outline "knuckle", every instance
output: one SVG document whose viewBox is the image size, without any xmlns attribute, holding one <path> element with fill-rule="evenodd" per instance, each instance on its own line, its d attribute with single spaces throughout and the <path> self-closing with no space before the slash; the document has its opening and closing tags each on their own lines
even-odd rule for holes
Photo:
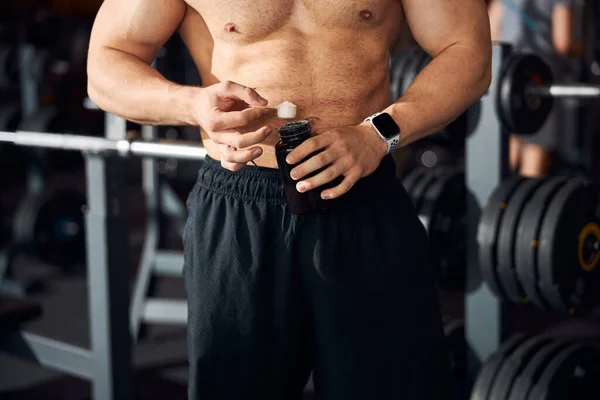
<svg viewBox="0 0 600 400">
<path fill-rule="evenodd" d="M 333 168 L 328 168 L 323 172 L 324 178 L 328 179 L 329 180 L 334 179 L 337 173 Z"/>
<path fill-rule="evenodd" d="M 227 90 L 231 90 L 233 88 L 234 84 L 233 82 L 229 80 L 226 80 L 222 82 L 222 85 L 223 89 Z"/>
<path fill-rule="evenodd" d="M 214 132 L 215 131 L 219 130 L 220 126 L 220 122 L 218 120 L 212 119 L 208 121 L 207 125 L 207 129 Z"/>
<path fill-rule="evenodd" d="M 246 125 L 250 123 L 253 120 L 256 113 L 260 111 L 260 109 L 257 109 L 257 111 L 251 114 L 252 113 L 247 113 L 241 114 L 240 118 L 240 122 L 242 125 Z"/>
<path fill-rule="evenodd" d="M 340 130 L 336 129 L 335 129 L 331 131 L 330 130 L 330 134 L 331 138 L 335 139 L 339 139 L 341 137 L 341 133 Z"/>
</svg>

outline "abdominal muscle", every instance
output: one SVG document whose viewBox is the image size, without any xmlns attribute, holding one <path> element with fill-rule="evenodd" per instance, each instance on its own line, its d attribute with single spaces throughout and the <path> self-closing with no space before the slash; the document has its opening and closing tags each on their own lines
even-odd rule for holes
<svg viewBox="0 0 600 400">
<path fill-rule="evenodd" d="M 214 50 L 209 52 L 207 48 L 194 47 L 195 38 L 182 35 L 200 71 L 204 87 L 227 80 L 253 88 L 274 107 L 288 100 L 297 106 L 296 120 L 309 119 L 315 135 L 331 128 L 361 123 L 366 117 L 387 107 L 390 103 L 389 79 L 387 43 L 362 32 L 362 38 L 348 30 L 343 34 L 334 31 L 329 35 L 322 32 L 315 38 L 295 32 L 279 32 L 276 38 L 269 38 L 251 43 L 222 42 L 215 41 Z M 258 166 L 277 168 L 274 147 L 278 141 L 277 128 L 291 120 L 278 119 L 276 109 L 272 114 L 243 127 L 235 128 L 242 133 L 250 132 L 269 125 L 273 130 L 272 135 L 259 145 L 264 153 L 255 161 Z M 219 148 L 210 138 L 206 132 L 201 129 L 203 144 L 211 158 L 220 160 Z"/>
</svg>

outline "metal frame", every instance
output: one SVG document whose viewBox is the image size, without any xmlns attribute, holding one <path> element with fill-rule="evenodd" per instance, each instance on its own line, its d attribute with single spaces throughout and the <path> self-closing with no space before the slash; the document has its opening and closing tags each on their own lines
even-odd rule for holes
<svg viewBox="0 0 600 400">
<path fill-rule="evenodd" d="M 0 140 L 9 141 L 18 145 L 60 148 L 85 151 L 87 187 L 86 233 L 89 316 L 91 343 L 89 350 L 34 334 L 17 331 L 6 334 L 0 339 L 0 351 L 16 355 L 52 369 L 90 380 L 92 384 L 92 398 L 100 400 L 119 400 L 133 397 L 132 345 L 135 331 L 130 323 L 137 315 L 146 319 L 185 324 L 187 313 L 184 302 L 165 301 L 151 302 L 146 300 L 142 282 L 138 282 L 135 294 L 142 293 L 142 303 L 134 296 L 134 307 L 129 308 L 129 272 L 130 266 L 126 218 L 123 200 L 123 156 L 134 155 L 152 158 L 166 156 L 182 159 L 202 159 L 207 152 L 197 146 L 175 145 L 140 142 L 131 143 L 123 139 L 125 135 L 126 121 L 107 113 L 106 118 L 106 139 L 25 132 L 0 132 Z M 144 261 L 149 273 L 155 271 L 170 275 L 181 274 L 183 256 L 177 252 L 157 252 L 158 225 L 146 240 Z M 151 219 L 157 217 L 160 197 L 155 160 L 145 160 L 144 185 Z M 149 132 L 154 128 L 144 128 Z"/>
<path fill-rule="evenodd" d="M 467 140 L 465 154 L 466 185 L 468 194 L 467 209 L 468 232 L 467 251 L 468 255 L 467 286 L 468 290 L 465 294 L 465 334 L 469 349 L 468 360 L 468 383 L 472 385 L 482 362 L 497 349 L 506 332 L 506 308 L 482 280 L 479 268 L 476 234 L 481 210 L 493 191 L 509 173 L 508 158 L 508 134 L 499 122 L 496 106 L 498 91 L 498 81 L 503 63 L 510 54 L 511 46 L 497 44 L 493 45 L 492 67 L 492 82 L 488 91 L 481 99 L 481 111 L 477 127 Z"/>
</svg>

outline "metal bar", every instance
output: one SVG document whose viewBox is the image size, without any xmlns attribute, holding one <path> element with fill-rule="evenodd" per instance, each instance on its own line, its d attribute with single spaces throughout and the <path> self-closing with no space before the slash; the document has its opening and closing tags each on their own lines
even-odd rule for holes
<svg viewBox="0 0 600 400">
<path fill-rule="evenodd" d="M 151 143 L 139 141 L 133 141 L 130 145 L 130 150 L 133 155 L 141 157 L 158 157 L 156 158 L 166 157 L 184 160 L 186 159 L 191 160 L 202 160 L 206 157 L 207 153 L 203 147 L 198 146 L 171 144 L 155 143 Z"/>
<path fill-rule="evenodd" d="M 147 219 L 145 240 L 134 286 L 130 316 L 130 330 L 135 341 L 139 338 L 140 328 L 143 319 L 143 315 L 145 304 L 152 282 L 152 277 L 153 271 L 156 261 L 156 254 L 159 242 L 160 230 L 160 204 L 158 174 L 156 166 L 156 161 L 151 159 L 146 159 L 142 161 L 142 184 L 145 198 Z M 156 128 L 151 126 L 142 126 L 142 136 L 144 140 L 150 141 L 154 141 L 158 139 L 158 134 Z"/>
<path fill-rule="evenodd" d="M 81 348 L 45 337 L 30 333 L 16 331 L 3 336 L 0 342 L 0 351 L 20 357 L 44 367 L 50 368 L 67 374 L 85 379 L 91 380 L 94 373 L 92 354 L 89 350 Z"/>
<path fill-rule="evenodd" d="M 165 157 L 184 160 L 203 160 L 207 153 L 203 147 L 184 144 L 151 143 L 142 141 L 115 140 L 78 135 L 57 134 L 53 133 L 19 131 L 15 132 L 0 131 L 0 142 L 8 142 L 20 146 L 50 148 L 66 150 L 75 150 L 98 154 L 117 154 L 121 156 L 153 157 L 160 158 Z"/>
<path fill-rule="evenodd" d="M 129 399 L 133 396 L 132 343 L 129 328 L 129 265 L 125 212 L 121 197 L 123 190 L 121 160 L 115 157 L 110 158 L 88 155 L 86 159 L 87 196 L 86 229 L 87 267 L 90 330 L 94 368 L 92 383 L 93 399 L 98 400 Z"/>
<path fill-rule="evenodd" d="M 184 325 L 187 323 L 187 314 L 188 310 L 187 303 L 183 300 L 167 300 L 163 299 L 157 300 L 148 299 L 146 302 L 144 312 L 144 322 L 149 323 Z"/>
<path fill-rule="evenodd" d="M 495 102 L 499 85 L 497 80 L 503 64 L 510 52 L 510 46 L 499 44 L 493 45 L 492 65 L 493 80 L 487 94 L 482 97 L 480 120 L 476 130 L 468 138 L 466 142 L 465 168 L 466 172 L 468 237 L 467 244 L 468 263 L 467 276 L 467 290 L 465 296 L 465 334 L 469 349 L 467 361 L 468 386 L 471 387 L 482 362 L 499 347 L 505 327 L 505 310 L 500 301 L 483 282 L 479 268 L 476 236 L 480 211 L 493 191 L 508 173 L 508 136 L 498 121 Z"/>
<path fill-rule="evenodd" d="M 154 272 L 159 275 L 175 277 L 181 277 L 183 273 L 183 268 L 184 258 L 182 252 L 172 251 L 160 251 L 156 253 L 155 265 L 154 268 Z"/>
<path fill-rule="evenodd" d="M 572 85 L 567 85 L 533 86 L 527 89 L 527 94 L 534 96 L 558 98 L 600 98 L 600 86 L 596 86 L 583 84 L 574 84 Z"/>
</svg>

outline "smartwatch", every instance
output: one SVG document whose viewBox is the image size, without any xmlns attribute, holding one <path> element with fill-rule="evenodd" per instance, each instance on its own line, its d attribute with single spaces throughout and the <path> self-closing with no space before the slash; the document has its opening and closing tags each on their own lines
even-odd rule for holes
<svg viewBox="0 0 600 400">
<path fill-rule="evenodd" d="M 388 145 L 388 150 L 386 154 L 388 154 L 392 151 L 398 148 L 400 136 L 400 128 L 388 113 L 377 113 L 365 119 L 364 122 L 368 121 L 379 135 Z"/>
</svg>

